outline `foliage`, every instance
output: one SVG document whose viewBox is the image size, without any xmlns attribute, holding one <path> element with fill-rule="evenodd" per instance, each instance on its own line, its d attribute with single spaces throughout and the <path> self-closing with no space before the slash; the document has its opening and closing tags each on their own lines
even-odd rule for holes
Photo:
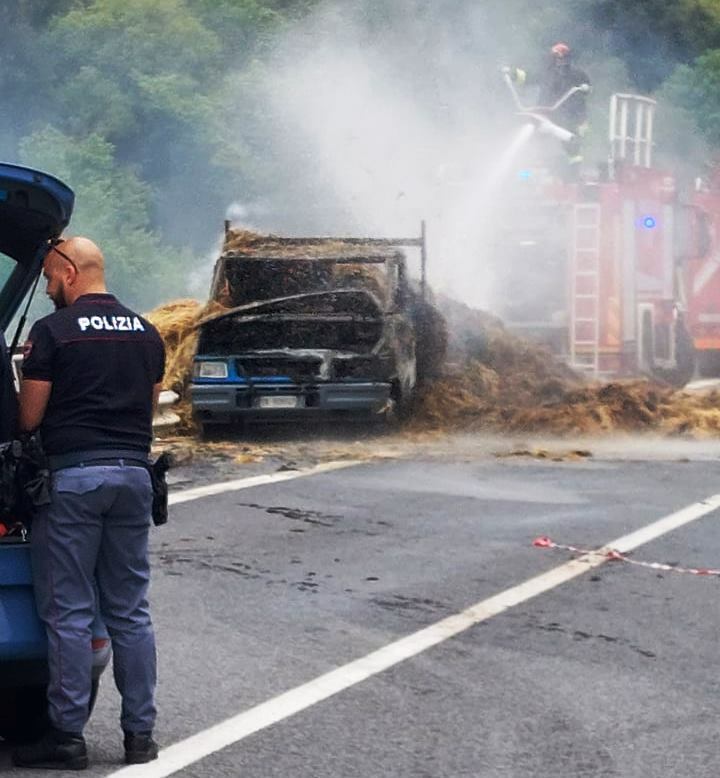
<svg viewBox="0 0 720 778">
<path fill-rule="evenodd" d="M 144 309 L 151 307 L 156 301 L 156 290 L 160 286 L 172 294 L 179 294 L 184 288 L 181 271 L 188 267 L 190 257 L 163 244 L 151 230 L 150 217 L 150 189 L 131 169 L 116 163 L 113 145 L 96 134 L 88 135 L 81 143 L 50 125 L 25 138 L 20 148 L 21 161 L 30 166 L 45 170 L 68 183 L 76 192 L 76 208 L 73 220 L 73 233 L 87 235 L 101 246 L 107 259 L 109 285 L 131 303 Z"/>
<path fill-rule="evenodd" d="M 602 156 L 607 98 L 616 89 L 656 90 L 660 104 L 659 143 L 696 164 L 711 153 L 705 145 L 720 146 L 720 0 L 487 0 L 360 0 L 354 4 L 333 0 L 14 0 L 0 5 L 0 23 L 8 33 L 0 51 L 0 154 L 56 173 L 76 189 L 78 206 L 71 230 L 93 236 L 107 253 L 113 286 L 132 303 L 145 307 L 187 289 L 186 277 L 213 243 L 229 203 L 257 203 L 255 214 L 271 199 L 278 211 L 287 210 L 310 190 L 298 179 L 323 163 L 306 151 L 296 129 L 268 98 L 269 80 L 282 66 L 290 68 L 333 36 L 341 53 L 345 44 L 368 54 L 367 78 L 379 71 L 388 96 L 401 95 L 440 125 L 469 127 L 506 121 L 512 111 L 497 68 L 503 64 L 535 64 L 559 38 L 571 43 L 594 81 L 592 153 Z M 312 86 L 322 93 L 322 77 Z"/>
<path fill-rule="evenodd" d="M 720 144 L 720 49 L 713 49 L 702 55 L 691 65 L 680 65 L 664 86 L 661 95 L 664 101 L 681 111 L 687 126 L 687 122 L 692 122 L 695 131 L 700 133 L 707 142 L 717 148 Z"/>
<path fill-rule="evenodd" d="M 675 64 L 679 62 L 687 63 L 709 48 L 720 46 L 720 8 L 715 0 L 633 0 L 602 0 L 591 4 L 589 9 L 593 28 L 605 31 L 607 44 L 616 51 L 625 50 L 628 67 L 636 82 L 643 89 L 656 88 L 672 71 Z"/>
<path fill-rule="evenodd" d="M 183 0 L 97 0 L 88 8 L 79 8 L 58 19 L 50 28 L 49 45 L 63 53 L 63 67 L 71 72 L 59 85 L 58 103 L 74 106 L 83 94 L 87 95 L 82 116 L 70 114 L 69 121 L 74 131 L 101 132 L 111 141 L 133 147 L 153 120 L 162 120 L 170 130 L 172 125 L 201 120 L 210 106 L 202 97 L 206 85 L 219 66 L 220 42 L 188 9 Z"/>
</svg>

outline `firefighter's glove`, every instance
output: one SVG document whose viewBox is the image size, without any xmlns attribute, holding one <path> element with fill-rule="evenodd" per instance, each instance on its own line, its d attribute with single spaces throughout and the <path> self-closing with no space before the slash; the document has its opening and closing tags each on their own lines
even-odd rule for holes
<svg viewBox="0 0 720 778">
<path fill-rule="evenodd" d="M 517 67 L 505 66 L 501 69 L 504 76 L 507 76 L 514 82 L 521 86 L 524 85 L 527 79 L 527 72 Z"/>
</svg>

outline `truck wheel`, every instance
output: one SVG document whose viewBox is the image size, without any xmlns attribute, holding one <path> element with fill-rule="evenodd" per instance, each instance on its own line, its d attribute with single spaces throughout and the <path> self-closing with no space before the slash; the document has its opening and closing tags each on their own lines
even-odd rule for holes
<svg viewBox="0 0 720 778">
<path fill-rule="evenodd" d="M 693 341 L 682 321 L 678 321 L 675 331 L 675 346 L 676 364 L 674 368 L 666 369 L 655 367 L 652 372 L 655 376 L 677 388 L 682 388 L 693 378 L 696 368 L 696 354 Z"/>
<path fill-rule="evenodd" d="M 407 421 L 412 414 L 412 398 L 402 393 L 397 402 L 395 411 L 397 419 L 401 423 Z"/>
<path fill-rule="evenodd" d="M 703 378 L 716 378 L 720 377 L 720 350 L 704 350 L 698 352 L 697 358 L 699 375 Z"/>
<path fill-rule="evenodd" d="M 224 440 L 231 440 L 245 432 L 247 423 L 245 419 L 240 419 L 223 422 L 205 422 L 199 424 L 200 434 L 201 439 L 208 442 Z"/>
<path fill-rule="evenodd" d="M 208 441 L 208 442 L 220 440 L 222 437 L 222 426 L 217 424 L 209 423 L 211 424 L 203 423 L 200 426 L 200 436 L 203 441 Z"/>
</svg>

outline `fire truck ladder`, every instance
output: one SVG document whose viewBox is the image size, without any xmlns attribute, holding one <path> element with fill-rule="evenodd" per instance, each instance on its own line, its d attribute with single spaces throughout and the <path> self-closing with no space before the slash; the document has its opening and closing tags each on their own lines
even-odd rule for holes
<svg viewBox="0 0 720 778">
<path fill-rule="evenodd" d="M 600 206 L 596 204 L 575 204 L 573 216 L 573 239 L 570 280 L 571 310 L 569 339 L 570 343 L 570 367 L 597 377 L 599 372 L 599 281 L 600 247 Z"/>
</svg>

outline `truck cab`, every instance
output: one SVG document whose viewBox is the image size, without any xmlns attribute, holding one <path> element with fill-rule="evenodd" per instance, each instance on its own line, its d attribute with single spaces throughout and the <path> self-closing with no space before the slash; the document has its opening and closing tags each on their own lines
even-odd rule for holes
<svg viewBox="0 0 720 778">
<path fill-rule="evenodd" d="M 384 418 L 408 405 L 416 383 L 416 313 L 422 297 L 414 293 L 408 281 L 405 256 L 398 246 L 415 246 L 424 250 L 424 239 L 326 238 L 285 238 L 228 230 L 223 252 L 216 265 L 211 292 L 211 310 L 200 326 L 191 387 L 193 414 L 206 433 L 216 425 L 253 420 L 298 420 L 313 417 Z"/>
<path fill-rule="evenodd" d="M 17 402 L 7 342 L 5 336 L 24 299 L 39 277 L 49 240 L 59 236 L 68 224 L 73 209 L 74 194 L 63 182 L 41 172 L 0 162 L 0 446 L 7 446 L 14 436 L 17 417 Z M 35 607 L 30 558 L 33 525 L 25 517 L 11 516 L 0 508 L 0 738 L 17 741 L 27 740 L 38 736 L 46 723 L 47 646 L 45 632 Z M 107 631 L 97 618 L 93 628 L 94 667 L 93 674 L 95 693 L 101 672 L 109 661 L 110 647 Z"/>
</svg>

